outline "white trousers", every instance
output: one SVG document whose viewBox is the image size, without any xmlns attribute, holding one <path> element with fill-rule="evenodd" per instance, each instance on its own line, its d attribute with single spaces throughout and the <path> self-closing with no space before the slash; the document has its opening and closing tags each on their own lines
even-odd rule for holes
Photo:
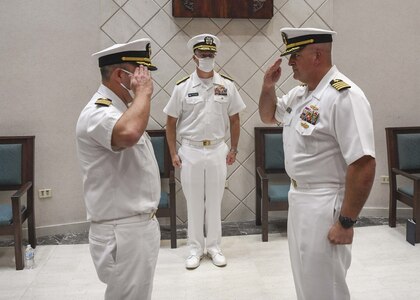
<svg viewBox="0 0 420 300">
<path fill-rule="evenodd" d="M 158 222 L 155 217 L 139 221 L 137 220 L 132 220 L 128 223 L 117 224 L 91 223 L 89 235 L 90 251 L 99 279 L 103 282 L 107 284 L 105 295 L 105 300 L 147 300 L 151 299 L 153 280 L 160 244 L 160 231 Z"/>
<path fill-rule="evenodd" d="M 295 189 L 292 185 L 289 195 L 288 227 L 287 228 L 290 256 L 296 291 L 298 300 L 349 300 L 350 296 L 346 281 L 346 274 L 351 262 L 351 245 L 334 245 L 330 243 L 327 237 L 330 228 L 338 218 L 344 194 L 344 188 L 300 189 Z"/>
<path fill-rule="evenodd" d="M 225 143 L 221 143 L 217 145 L 209 147 L 197 147 L 186 145 L 181 146 L 178 153 L 182 161 L 182 165 L 180 174 L 182 187 L 187 203 L 188 229 L 188 243 L 190 250 L 190 254 L 201 255 L 204 253 L 204 249 L 207 248 L 207 252 L 212 253 L 220 251 L 221 237 L 221 204 L 223 196 L 227 172 L 226 157 L 229 150 Z M 203 225 L 206 233 L 206 243 L 204 237 Z"/>
</svg>

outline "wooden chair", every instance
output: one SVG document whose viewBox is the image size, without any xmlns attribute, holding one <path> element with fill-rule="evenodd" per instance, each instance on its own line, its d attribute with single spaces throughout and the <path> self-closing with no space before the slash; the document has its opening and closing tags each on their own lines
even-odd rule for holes
<svg viewBox="0 0 420 300">
<path fill-rule="evenodd" d="M 283 144 L 283 127 L 254 127 L 255 139 L 255 161 L 256 195 L 256 225 L 262 225 L 262 241 L 268 241 L 268 215 L 269 211 L 288 211 L 288 192 L 290 188 L 290 180 L 285 172 Z M 272 177 L 283 177 L 281 178 L 274 178 Z"/>
<path fill-rule="evenodd" d="M 396 222 L 397 200 L 413 208 L 413 231 L 411 231 L 412 226 L 407 221 L 407 241 L 414 244 L 420 242 L 420 127 L 396 127 L 392 128 L 386 128 L 386 133 L 388 160 L 389 183 L 390 191 L 389 214 L 389 227 L 396 227 Z"/>
<path fill-rule="evenodd" d="M 159 206 L 156 215 L 158 217 L 169 217 L 170 219 L 171 248 L 177 248 L 176 217 L 176 202 L 175 179 L 174 170 L 167 143 L 165 130 L 149 130 L 147 131 L 151 138 L 156 158 L 158 162 L 161 179 L 165 179 L 169 184 L 163 184 Z"/>
<path fill-rule="evenodd" d="M 16 191 L 11 197 L 11 201 L 5 204 L 0 204 L 0 235 L 13 235 L 14 239 L 16 270 L 22 270 L 24 267 L 24 254 L 22 240 L 22 224 L 28 219 L 28 237 L 29 243 L 34 249 L 37 245 L 35 229 L 34 200 L 33 188 L 34 184 L 34 136 L 8 136 L 6 137 L 0 137 L 0 191 Z M 26 206 L 21 199 L 26 193 Z"/>
</svg>

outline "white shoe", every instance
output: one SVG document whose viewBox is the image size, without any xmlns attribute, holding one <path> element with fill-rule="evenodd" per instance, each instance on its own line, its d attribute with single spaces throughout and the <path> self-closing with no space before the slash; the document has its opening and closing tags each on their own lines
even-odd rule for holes
<svg viewBox="0 0 420 300">
<path fill-rule="evenodd" d="M 203 256 L 191 255 L 186 259 L 185 264 L 186 268 L 189 269 L 193 269 L 197 268 L 200 264 L 202 257 Z"/>
<path fill-rule="evenodd" d="M 212 259 L 213 264 L 219 267 L 223 267 L 227 265 L 227 261 L 224 255 L 219 250 L 219 252 L 211 254 L 211 253 L 206 254 Z"/>
</svg>

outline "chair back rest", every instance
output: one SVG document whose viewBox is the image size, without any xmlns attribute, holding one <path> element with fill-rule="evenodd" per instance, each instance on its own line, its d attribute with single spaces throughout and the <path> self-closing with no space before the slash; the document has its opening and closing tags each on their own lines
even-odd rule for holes
<svg viewBox="0 0 420 300">
<path fill-rule="evenodd" d="M 393 128 L 386 128 L 387 143 L 388 157 L 389 167 L 409 171 L 420 171 L 420 127 L 395 127 Z"/>
<path fill-rule="evenodd" d="M 283 127 L 254 127 L 255 139 L 255 146 L 256 166 L 261 167 L 268 173 L 284 173 L 285 171 L 284 159 L 283 136 Z"/>
<path fill-rule="evenodd" d="M 0 144 L 0 185 L 20 185 L 22 182 L 22 178 L 21 174 L 22 170 L 22 144 Z"/>
<path fill-rule="evenodd" d="M 265 160 L 264 158 L 265 169 L 284 169 L 284 160 L 283 137 L 283 133 L 275 133 L 271 134 L 264 134 L 264 141 L 265 145 L 264 148 Z"/>
<path fill-rule="evenodd" d="M 29 181 L 33 182 L 34 174 L 34 136 L 24 136 L 18 137 L 0 136 L 0 190 L 11 190 L 18 189 L 21 184 Z"/>
<path fill-rule="evenodd" d="M 166 135 L 166 131 L 162 129 L 163 130 L 147 130 L 147 132 L 150 136 L 154 151 L 156 159 L 158 163 L 160 174 L 162 178 L 168 178 L 169 176 L 170 170 L 173 170 L 172 162 L 170 158 L 169 149 L 167 144 Z"/>
<path fill-rule="evenodd" d="M 397 134 L 397 140 L 399 168 L 403 170 L 407 170 L 420 169 L 420 131 L 419 133 L 407 134 Z"/>
</svg>

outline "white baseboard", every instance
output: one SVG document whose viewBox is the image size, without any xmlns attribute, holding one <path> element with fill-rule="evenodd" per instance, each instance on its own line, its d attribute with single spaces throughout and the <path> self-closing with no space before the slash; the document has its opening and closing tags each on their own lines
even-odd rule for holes
<svg viewBox="0 0 420 300">
<path fill-rule="evenodd" d="M 90 222 L 86 221 L 82 221 L 84 222 L 79 222 L 63 224 L 59 224 L 46 226 L 37 227 L 36 229 L 36 233 L 37 237 L 54 235 L 58 234 L 73 233 L 79 233 L 83 232 L 88 231 L 90 226 Z"/>
<path fill-rule="evenodd" d="M 84 232 L 89 230 L 90 222 L 86 221 L 81 222 L 77 222 L 73 223 L 50 225 L 46 226 L 41 226 L 36 228 L 36 233 L 37 237 L 49 236 L 51 235 L 71 233 L 79 233 Z M 364 217 L 375 217 L 388 218 L 388 208 L 364 207 L 360 215 Z M 412 208 L 406 207 L 402 207 L 397 209 L 397 218 L 412 218 Z M 26 238 L 27 236 L 27 230 L 28 229 L 24 228 L 23 236 Z M 287 217 L 287 215 L 284 211 L 279 213 L 283 213 L 282 217 Z M 1 236 L 0 240 L 4 240 Z"/>
</svg>

